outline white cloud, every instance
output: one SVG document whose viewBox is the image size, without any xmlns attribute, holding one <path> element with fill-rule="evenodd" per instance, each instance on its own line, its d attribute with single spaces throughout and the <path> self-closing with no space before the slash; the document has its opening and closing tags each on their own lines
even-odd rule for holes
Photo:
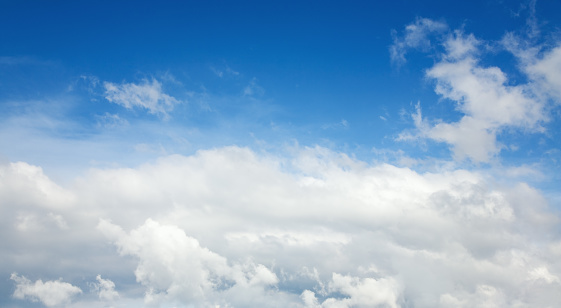
<svg viewBox="0 0 561 308">
<path fill-rule="evenodd" d="M 404 34 L 401 38 L 394 33 L 393 43 L 390 47 L 390 53 L 391 59 L 394 63 L 401 64 L 406 62 L 405 56 L 408 50 L 412 48 L 419 48 L 427 51 L 431 46 L 431 42 L 429 36 L 435 33 L 440 33 L 448 30 L 448 26 L 444 23 L 425 18 L 417 18 L 414 23 L 407 25 L 404 30 Z"/>
<path fill-rule="evenodd" d="M 531 77 L 544 92 L 555 98 L 558 104 L 561 103 L 561 46 L 556 46 L 556 47 L 544 53 L 542 57 L 534 60 L 525 67 L 525 69 Z M 524 60 L 528 59 L 521 59 Z"/>
<path fill-rule="evenodd" d="M 559 277 L 555 276 L 556 275 L 551 274 L 547 268 L 543 266 L 532 269 L 532 270 L 529 271 L 529 275 L 528 279 L 534 281 L 538 281 L 542 280 L 546 283 L 560 283 L 560 281 Z"/>
<path fill-rule="evenodd" d="M 361 278 L 334 273 L 328 287 L 329 293 L 339 293 L 346 296 L 342 298 L 328 297 L 320 305 L 313 291 L 306 290 L 300 295 L 307 307 L 324 307 L 328 308 L 332 307 L 336 308 L 353 307 L 387 307 L 394 308 L 401 307 L 401 288 L 395 279 L 391 278 L 383 278 L 379 279 L 369 278 Z"/>
<path fill-rule="evenodd" d="M 109 101 L 121 105 L 127 109 L 131 109 L 137 107 L 147 109 L 149 113 L 156 114 L 167 117 L 169 113 L 179 101 L 175 98 L 163 92 L 161 83 L 154 79 L 150 80 L 152 81 L 144 80 L 141 84 L 129 83 L 116 84 L 109 82 L 105 82 L 103 83 L 105 90 L 105 98 Z"/>
<path fill-rule="evenodd" d="M 115 286 L 114 282 L 108 279 L 105 279 L 101 278 L 101 275 L 97 275 L 96 278 L 97 283 L 93 284 L 94 287 L 98 294 L 99 299 L 103 301 L 108 301 L 110 302 L 115 300 L 119 298 L 119 293 L 115 290 Z"/>
<path fill-rule="evenodd" d="M 439 119 L 434 125 L 422 118 L 419 106 L 413 117 L 417 132 L 400 134 L 400 140 L 426 138 L 449 144 L 456 159 L 461 160 L 468 158 L 475 162 L 488 162 L 500 152 L 504 145 L 497 141 L 497 136 L 508 129 L 515 129 L 526 132 L 541 132 L 545 129 L 540 125 L 548 120 L 546 104 L 533 84 L 524 84 L 512 85 L 503 71 L 497 67 L 486 67 L 480 64 L 478 57 L 481 43 L 472 35 L 465 35 L 460 30 L 447 35 L 443 43 L 445 50 L 438 62 L 426 72 L 426 76 L 436 82 L 435 92 L 442 97 L 455 103 L 455 109 L 463 115 L 458 122 L 445 122 Z M 533 70 L 541 73 L 545 80 L 555 82 L 554 70 L 549 67 L 557 65 L 555 56 L 545 57 L 543 61 L 549 68 Z"/>
<path fill-rule="evenodd" d="M 486 307 L 491 308 L 508 307 L 515 303 L 509 304 L 505 296 L 501 291 L 490 285 L 477 285 L 474 293 L 468 293 L 464 291 L 457 292 L 458 294 L 450 295 L 452 294 L 443 294 L 440 299 L 440 307 L 460 308 L 465 307 Z M 515 306 L 519 306 L 521 303 L 516 303 Z"/>
<path fill-rule="evenodd" d="M 43 282 L 42 280 L 38 280 L 33 283 L 30 280 L 23 276 L 19 276 L 15 273 L 12 273 L 10 277 L 16 284 L 16 289 L 13 294 L 13 297 L 19 299 L 28 299 L 35 302 L 40 301 L 46 306 L 51 307 L 68 304 L 73 296 L 82 293 L 81 289 L 68 283 L 60 281 L 49 281 Z"/>
<path fill-rule="evenodd" d="M 74 196 L 52 181 L 44 174 L 42 168 L 28 164 L 24 162 L 17 162 L 6 165 L 0 165 L 0 179 L 4 184 L 0 186 L 0 197 L 6 204 L 20 205 L 21 209 L 29 205 L 37 205 L 42 208 L 53 210 L 61 210 L 70 206 L 74 201 Z"/>
<path fill-rule="evenodd" d="M 202 151 L 190 156 L 172 155 L 138 167 L 93 169 L 66 187 L 57 186 L 35 166 L 20 165 L 37 172 L 16 189 L 9 185 L 20 175 L 5 164 L 1 184 L 3 200 L 23 200 L 35 191 L 39 183 L 53 183 L 47 187 L 63 196 L 73 196 L 68 206 L 54 209 L 45 205 L 53 201 L 40 197 L 25 208 L 0 203 L 2 240 L 7 249 L 0 252 L 2 271 L 29 270 L 38 264 L 53 264 L 51 271 L 82 276 L 107 292 L 96 296 L 117 306 L 140 300 L 158 306 L 209 305 L 255 307 L 301 307 L 402 306 L 408 303 L 416 307 L 477 306 L 481 303 L 518 303 L 522 306 L 553 306 L 559 302 L 558 280 L 561 275 L 559 221 L 540 192 L 523 183 L 501 186 L 487 175 L 463 169 L 424 173 L 384 163 L 369 163 L 323 148 L 292 148 L 289 156 L 275 156 L 269 153 L 256 153 L 246 148 L 226 147 Z M 44 216 L 52 228 L 19 230 L 13 223 L 19 217 L 35 217 L 37 222 Z M 58 215 L 65 221 L 67 229 L 57 228 Z M 92 300 L 82 296 L 76 302 L 85 304 Z M 99 272 L 111 279 L 96 278 Z M 119 286 L 118 298 L 113 283 Z M 47 270 L 36 268 L 39 274 Z"/>
<path fill-rule="evenodd" d="M 98 227 L 106 236 L 114 241 L 122 255 L 132 255 L 138 258 L 139 262 L 135 271 L 136 279 L 148 289 L 145 298 L 146 304 L 151 305 L 174 302 L 200 306 L 211 306 L 225 300 L 220 297 L 228 297 L 228 292 L 255 292 L 277 284 L 278 280 L 277 276 L 263 265 L 250 263 L 230 266 L 225 258 L 199 245 L 197 240 L 186 235 L 184 231 L 173 225 L 162 225 L 148 218 L 144 225 L 134 230 L 128 235 L 119 227 L 104 220 L 100 221 Z M 252 304 L 253 298 L 245 298 L 246 305 Z"/>
</svg>

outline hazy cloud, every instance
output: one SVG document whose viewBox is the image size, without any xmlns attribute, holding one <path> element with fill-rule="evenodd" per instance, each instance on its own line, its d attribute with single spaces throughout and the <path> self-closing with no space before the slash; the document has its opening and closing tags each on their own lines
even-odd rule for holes
<svg viewBox="0 0 561 308">
<path fill-rule="evenodd" d="M 257 84 L 257 79 L 255 78 L 254 77 L 244 89 L 243 92 L 243 96 L 258 96 L 263 95 L 265 91 L 262 87 Z"/>
<path fill-rule="evenodd" d="M 425 18 L 417 18 L 414 23 L 407 25 L 404 30 L 402 36 L 399 36 L 395 30 L 393 33 L 393 43 L 390 47 L 390 54 L 392 62 L 399 64 L 404 64 L 406 60 L 405 56 L 408 50 L 418 48 L 424 50 L 428 50 L 432 44 L 429 36 L 435 33 L 440 33 L 448 30 L 448 26 L 445 23 Z"/>
</svg>

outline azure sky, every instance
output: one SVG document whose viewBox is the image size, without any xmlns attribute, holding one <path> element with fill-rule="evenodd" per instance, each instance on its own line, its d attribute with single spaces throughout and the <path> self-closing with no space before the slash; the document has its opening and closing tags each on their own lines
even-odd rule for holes
<svg viewBox="0 0 561 308">
<path fill-rule="evenodd" d="M 161 3 L 138 1 L 0 1 L 0 289 L 0 307 L 555 307 L 561 300 L 561 163 L 561 1 L 399 1 L 165 1 Z"/>
</svg>

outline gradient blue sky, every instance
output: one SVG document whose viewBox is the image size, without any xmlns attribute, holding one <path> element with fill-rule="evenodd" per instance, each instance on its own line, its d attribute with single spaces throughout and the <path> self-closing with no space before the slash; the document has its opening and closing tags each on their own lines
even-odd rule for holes
<svg viewBox="0 0 561 308">
<path fill-rule="evenodd" d="M 511 85 L 525 81 L 517 70 L 517 60 L 496 45 L 508 31 L 524 33 L 529 18 L 535 18 L 544 34 L 538 41 L 552 40 L 558 26 L 559 1 L 539 2 L 533 17 L 528 4 L 485 1 L 474 3 L 449 3 L 445 1 L 411 3 L 407 2 L 378 3 L 360 2 L 349 5 L 338 2 L 221 2 L 154 5 L 150 3 L 76 2 L 32 3 L 6 0 L 2 5 L 2 66 L 0 85 L 4 122 L 11 117 L 33 112 L 61 122 L 62 127 L 53 128 L 48 135 L 65 140 L 91 140 L 102 136 L 122 142 L 121 137 L 137 143 L 160 143 L 172 153 L 190 153 L 197 149 L 230 144 L 252 145 L 257 139 L 284 143 L 294 139 L 304 145 L 320 144 L 355 153 L 368 160 L 373 148 L 403 148 L 413 157 L 436 156 L 443 159 L 450 154 L 436 144 L 423 149 L 402 142 L 394 143 L 396 135 L 411 125 L 411 119 L 403 114 L 414 112 L 414 104 L 420 102 L 427 117 L 447 120 L 460 118 L 453 102 L 443 100 L 434 93 L 434 81 L 425 78 L 425 72 L 438 57 L 435 53 L 407 52 L 408 62 L 399 66 L 391 62 L 388 51 L 396 35 L 400 35 L 406 25 L 421 17 L 445 22 L 453 29 L 461 29 L 486 42 L 491 50 L 481 55 L 483 63 L 500 67 L 508 75 Z M 105 100 L 102 82 L 123 83 L 140 83 L 144 80 L 157 80 L 162 83 L 163 91 L 181 101 L 166 120 L 140 110 L 126 110 Z M 518 146 L 521 150 L 500 153 L 519 164 L 535 162 L 545 152 L 558 146 L 558 121 L 552 116 L 547 135 L 518 131 L 504 133 L 501 139 Z M 99 117 L 107 113 L 116 115 L 132 124 L 128 129 L 104 134 L 99 125 Z M 45 159 L 31 156 L 29 149 L 21 141 L 19 146 L 4 146 L 7 159 Z M 170 139 L 169 132 L 175 131 L 190 143 L 189 148 Z M 55 157 L 65 156 L 65 150 L 43 149 Z M 89 152 L 83 159 L 105 161 L 103 157 Z M 244 95 L 244 89 L 253 85 L 255 94 Z M 90 83 L 95 79 L 100 83 L 95 87 Z"/>
<path fill-rule="evenodd" d="M 303 271 L 291 257 L 272 266 L 256 246 L 246 256 L 217 239 L 227 239 L 262 217 L 249 207 L 240 218 L 220 222 L 201 214 L 213 226 L 210 239 L 198 232 L 207 227 L 190 228 L 171 218 L 177 209 L 148 210 L 129 220 L 120 219 L 134 209 L 135 198 L 124 197 L 122 211 L 106 208 L 103 200 L 83 201 L 103 183 L 101 173 L 118 182 L 124 170 L 141 173 L 170 164 L 178 157 L 201 162 L 201 178 L 214 178 L 213 165 L 244 172 L 244 165 L 274 165 L 282 183 L 265 183 L 284 187 L 285 175 L 303 186 L 336 177 L 334 185 L 347 195 L 361 195 L 353 181 L 343 183 L 331 170 L 335 166 L 358 177 L 366 176 L 362 168 L 397 168 L 375 175 L 390 184 L 395 195 L 387 200 L 401 204 L 400 192 L 411 197 L 412 204 L 439 204 L 442 191 L 459 189 L 466 181 L 482 189 L 486 197 L 459 198 L 489 208 L 487 200 L 541 200 L 539 212 L 550 225 L 546 233 L 534 219 L 524 231 L 494 225 L 494 232 L 560 247 L 558 213 L 561 208 L 561 74 L 561 1 L 402 1 L 196 1 L 158 3 L 141 1 L 0 1 L 0 162 L 2 166 L 0 198 L 6 232 L 22 240 L 21 247 L 3 234 L 0 305 L 12 308 L 23 304 L 97 306 L 93 293 L 104 289 L 96 274 L 113 279 L 121 297 L 99 295 L 99 301 L 120 307 L 137 305 L 154 282 L 132 277 L 132 273 L 101 266 L 77 274 L 84 267 L 57 266 L 58 272 L 18 261 L 26 253 L 39 249 L 25 222 L 47 225 L 68 231 L 77 228 L 96 245 L 102 243 L 97 234 L 109 234 L 122 253 L 124 236 L 114 228 L 163 231 L 166 224 L 180 229 L 233 263 L 248 257 L 275 276 Z M 362 260 L 347 260 L 349 268 L 322 263 L 313 301 L 309 281 L 291 280 L 269 281 L 285 304 L 329 307 L 336 300 L 341 305 L 381 305 L 411 307 L 476 305 L 493 280 L 483 274 L 455 291 L 439 289 L 423 290 L 406 264 L 378 264 L 376 278 L 367 278 L 356 269 L 371 266 Z M 515 298 L 521 286 L 491 285 L 506 302 L 542 306 L 560 299 L 551 291 L 559 288 L 560 263 L 551 261 L 560 248 L 525 271 L 547 282 L 539 298 Z M 348 226 L 361 223 L 351 219 L 341 225 L 334 220 L 335 206 L 324 223 L 291 212 L 292 219 L 274 221 L 276 231 L 316 234 L 327 231 L 368 243 L 370 237 Z M 213 303 L 252 306 L 242 300 L 214 290 L 201 298 L 176 296 L 169 288 L 152 304 L 186 306 Z M 396 297 L 360 302 L 338 285 L 337 271 L 356 280 L 353 287 L 372 284 L 393 290 Z M 65 281 L 81 287 L 82 293 L 63 293 L 61 302 L 52 302 L 28 288 L 30 280 Z M 89 218 L 74 207 L 40 206 L 41 201 L 20 201 L 35 188 L 50 196 L 46 189 L 73 196 L 69 204 L 89 203 Z M 420 198 L 414 185 L 429 185 L 433 176 L 451 186 L 428 189 Z M 52 250 L 52 255 L 35 264 L 58 258 L 77 259 L 79 254 Z M 162 203 L 202 202 L 199 197 L 171 197 Z M 222 191 L 233 178 L 211 181 L 209 187 Z M 108 248 L 96 258 L 119 260 L 116 251 Z M 74 244 L 76 237 L 53 242 L 54 247 Z M 357 249 L 346 244 L 341 255 L 352 255 Z M 470 249 L 472 241 L 460 236 L 458 243 Z M 248 171 L 248 186 L 261 182 Z M 291 201 L 306 206 L 313 196 Z M 270 233 L 260 226 L 243 232 Z M 529 254 L 533 249 L 522 245 L 515 248 Z M 423 230 L 420 217 L 412 230 Z M 217 205 L 207 199 L 200 209 Z M 394 279 L 399 288 L 381 284 Z M 434 275 L 455 276 L 446 269 Z M 32 182 L 13 180 L 23 174 Z M 511 244 L 496 242 L 497 251 Z M 425 240 L 417 239 L 416 247 L 424 247 Z M 18 298 L 16 285 L 26 291 Z M 362 212 L 349 210 L 358 219 Z M 121 181 L 138 183 L 127 176 Z M 137 254 L 141 265 L 148 260 Z M 393 227 L 382 226 L 390 235 Z"/>
</svg>

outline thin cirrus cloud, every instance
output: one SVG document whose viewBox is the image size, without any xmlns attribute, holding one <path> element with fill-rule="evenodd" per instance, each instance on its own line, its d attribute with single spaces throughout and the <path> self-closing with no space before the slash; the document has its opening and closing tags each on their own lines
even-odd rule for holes
<svg viewBox="0 0 561 308">
<path fill-rule="evenodd" d="M 140 83 L 125 83 L 119 84 L 108 82 L 103 83 L 105 97 L 108 101 L 122 106 L 128 109 L 138 108 L 145 109 L 150 113 L 158 115 L 166 118 L 169 116 L 168 112 L 172 111 L 176 104 L 180 103 L 180 101 L 173 97 L 163 92 L 161 83 L 155 79 L 150 80 L 144 80 Z"/>
<path fill-rule="evenodd" d="M 544 132 L 543 123 L 547 122 L 549 118 L 547 111 L 548 101 L 557 95 L 558 71 L 561 67 L 559 47 L 544 51 L 540 58 L 535 57 L 520 59 L 530 63 L 523 68 L 523 72 L 530 76 L 530 82 L 513 84 L 499 67 L 485 66 L 480 63 L 479 57 L 484 51 L 484 43 L 471 34 L 467 35 L 459 30 L 435 36 L 442 41 L 439 46 L 444 50 L 438 54 L 439 60 L 426 71 L 426 77 L 435 82 L 435 92 L 443 98 L 455 103 L 456 110 L 463 115 L 459 121 L 453 122 L 438 120 L 433 124 L 422 116 L 420 103 L 416 105 L 416 111 L 412 116 L 416 128 L 414 132 L 407 131 L 400 134 L 398 140 L 428 139 L 449 144 L 456 160 L 468 159 L 474 162 L 488 162 L 498 155 L 505 146 L 496 137 L 508 129 L 514 129 L 524 132 Z M 410 27 L 423 34 L 432 32 L 434 22 L 417 23 L 407 26 L 403 38 L 397 41 L 392 49 L 417 48 L 419 44 L 408 44 L 400 43 L 410 41 Z M 422 40 L 428 40 L 424 34 Z"/>
<path fill-rule="evenodd" d="M 406 52 L 412 49 L 419 49 L 427 51 L 431 48 L 431 44 L 430 36 L 434 33 L 441 33 L 448 30 L 447 24 L 426 18 L 417 18 L 414 23 L 412 23 L 406 26 L 404 31 L 403 36 L 398 36 L 396 31 L 393 32 L 394 39 L 393 43 L 390 47 L 390 56 L 393 63 L 400 65 L 406 63 Z"/>
</svg>

